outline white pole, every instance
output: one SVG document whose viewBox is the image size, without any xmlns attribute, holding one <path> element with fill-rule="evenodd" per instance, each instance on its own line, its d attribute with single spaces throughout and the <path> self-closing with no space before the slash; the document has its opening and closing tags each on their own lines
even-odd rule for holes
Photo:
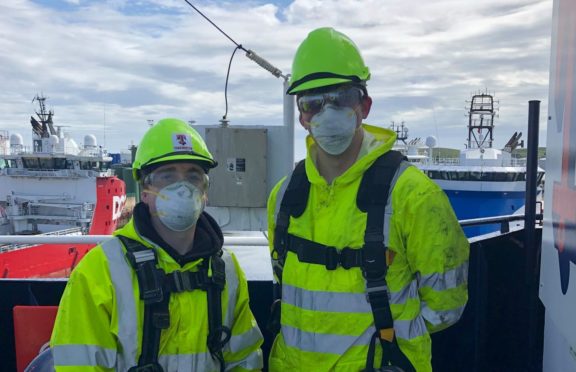
<svg viewBox="0 0 576 372">
<path fill-rule="evenodd" d="M 285 166 L 286 168 L 284 174 L 290 174 L 294 168 L 294 132 L 295 122 L 294 118 L 295 110 L 295 101 L 294 96 L 286 94 L 289 86 L 289 79 L 285 78 L 283 85 L 283 112 L 284 126 L 286 133 L 286 143 L 290 144 L 286 155 L 286 162 Z"/>
</svg>

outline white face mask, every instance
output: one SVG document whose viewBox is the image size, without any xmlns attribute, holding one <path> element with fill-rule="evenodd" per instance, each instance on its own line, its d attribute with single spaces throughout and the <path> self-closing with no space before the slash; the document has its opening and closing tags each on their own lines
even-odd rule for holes
<svg viewBox="0 0 576 372">
<path fill-rule="evenodd" d="M 349 107 L 336 107 L 332 105 L 325 105 L 321 111 L 312 117 L 310 121 L 311 133 L 317 144 L 327 153 L 331 155 L 340 155 L 350 146 L 356 129 L 357 119 L 357 115 L 355 110 Z"/>
<path fill-rule="evenodd" d="M 156 213 L 162 223 L 170 230 L 179 232 L 187 230 L 195 224 L 204 208 L 205 204 L 204 193 L 191 183 L 184 181 L 180 181 L 162 188 L 156 195 Z"/>
</svg>

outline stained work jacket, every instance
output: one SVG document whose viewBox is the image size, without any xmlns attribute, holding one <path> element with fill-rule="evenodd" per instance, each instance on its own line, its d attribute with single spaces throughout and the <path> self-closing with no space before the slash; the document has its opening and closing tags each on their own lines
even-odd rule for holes
<svg viewBox="0 0 576 372">
<path fill-rule="evenodd" d="M 125 249 L 117 238 L 113 238 L 91 250 L 73 271 L 62 298 L 51 341 L 54 358 L 57 371 L 124 371 L 136 365 L 141 352 L 144 312 L 144 303 L 140 300 L 137 276 L 125 257 Z M 169 303 L 170 325 L 168 329 L 162 330 L 158 359 L 165 371 L 219 371 L 219 364 L 212 358 L 207 346 L 208 326 L 207 292 L 200 290 L 171 294 Z M 222 322 L 232 331 L 231 339 L 222 350 L 227 370 L 237 371 L 260 370 L 262 366 L 262 335 L 250 310 L 246 279 L 233 254 L 224 250 L 223 258 L 226 272 L 226 285 L 222 293 Z M 115 233 L 138 241 L 156 251 L 158 258 L 158 265 L 167 273 L 177 270 L 197 270 L 203 259 L 199 259 L 180 265 L 163 249 L 139 234 L 132 219 L 127 225 Z"/>
<path fill-rule="evenodd" d="M 417 168 L 403 161 L 393 179 L 386 209 L 384 230 L 386 246 L 395 255 L 386 275 L 396 336 L 401 349 L 418 372 L 431 371 L 431 343 L 429 333 L 446 328 L 459 319 L 467 302 L 467 279 L 469 244 L 443 191 Z M 295 253 L 288 251 L 282 278 L 281 330 L 274 342 L 269 361 L 270 371 L 360 371 L 365 367 L 369 341 L 375 330 L 372 311 L 365 294 L 365 281 L 359 268 L 327 270 L 325 266 L 299 262 Z M 311 136 L 307 138 L 308 155 L 305 161 L 306 175 L 311 184 L 307 207 L 299 218 L 290 217 L 289 234 L 338 248 L 362 248 L 367 215 L 358 209 L 356 202 L 357 193 L 363 174 L 377 158 L 391 149 L 396 136 L 391 130 L 364 125 L 365 136 L 359 156 L 355 164 L 329 184 L 320 176 L 314 161 L 315 144 Z M 268 200 L 269 243 L 273 252 L 275 222 L 282 197 L 289 181 L 285 178 L 275 186 Z M 381 358 L 381 349 L 378 345 L 378 365 Z"/>
</svg>

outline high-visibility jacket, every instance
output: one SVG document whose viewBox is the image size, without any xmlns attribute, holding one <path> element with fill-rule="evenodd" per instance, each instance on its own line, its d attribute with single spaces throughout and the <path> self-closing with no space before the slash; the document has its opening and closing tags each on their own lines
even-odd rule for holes
<svg viewBox="0 0 576 372">
<path fill-rule="evenodd" d="M 125 249 L 118 238 L 112 238 L 93 249 L 84 257 L 73 271 L 62 297 L 51 340 L 51 346 L 57 371 L 124 371 L 136 365 L 141 352 L 144 312 L 144 303 L 140 300 L 137 276 L 125 256 Z M 208 330 L 208 310 L 206 290 L 170 293 L 169 309 L 170 313 L 170 327 L 162 331 L 158 359 L 165 371 L 219 371 L 219 364 L 212 358 L 207 345 Z M 264 340 L 249 307 L 247 281 L 233 254 L 224 249 L 223 257 L 226 274 L 226 285 L 222 293 L 222 323 L 231 330 L 231 338 L 222 350 L 227 370 L 239 371 L 260 370 L 262 366 L 262 354 L 260 346 Z M 158 266 L 168 273 L 178 270 L 185 271 L 197 271 L 203 259 L 186 263 L 182 267 L 163 249 L 138 234 L 132 219 L 127 225 L 114 233 L 137 241 L 157 252 Z"/>
<path fill-rule="evenodd" d="M 469 244 L 443 191 L 418 169 L 403 161 L 394 177 L 386 208 L 384 230 L 386 244 L 394 257 L 386 275 L 395 332 L 400 348 L 418 372 L 431 371 L 431 342 L 429 333 L 446 328 L 460 318 L 467 301 L 467 279 Z M 299 262 L 295 253 L 289 251 L 286 256 L 282 279 L 281 330 L 274 342 L 269 361 L 270 371 L 359 371 L 365 367 L 369 341 L 375 330 L 372 311 L 365 294 L 365 281 L 359 268 L 328 270 L 322 265 Z M 307 137 L 306 175 L 311 184 L 307 207 L 299 218 L 290 217 L 288 233 L 325 245 L 340 248 L 362 248 L 367 214 L 359 210 L 356 203 L 357 193 L 363 174 L 377 158 L 391 149 L 397 136 L 391 130 L 364 125 L 365 136 L 358 159 L 348 170 L 328 184 L 318 171 L 314 161 L 316 146 L 312 137 Z M 273 243 L 276 217 L 288 180 L 283 178 L 273 189 L 268 202 L 268 223 L 270 247 L 274 259 Z M 381 348 L 377 347 L 377 363 L 381 358 Z"/>
</svg>

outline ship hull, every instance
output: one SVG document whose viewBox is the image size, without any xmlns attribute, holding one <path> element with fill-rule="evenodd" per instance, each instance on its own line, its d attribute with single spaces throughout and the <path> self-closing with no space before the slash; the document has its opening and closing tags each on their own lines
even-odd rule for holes
<svg viewBox="0 0 576 372">
<path fill-rule="evenodd" d="M 517 191 L 474 191 L 452 190 L 445 190 L 456 215 L 459 220 L 471 219 L 509 215 L 514 214 L 525 205 L 525 192 Z M 497 231 L 500 231 L 500 224 L 490 224 L 463 228 L 468 238 Z"/>
<path fill-rule="evenodd" d="M 95 246 L 94 244 L 42 244 L 23 247 L 0 248 L 0 278 L 61 278 L 68 277 L 71 271 L 91 248 Z M 107 177 L 97 177 L 94 186 L 96 190 L 91 192 L 96 195 L 95 209 L 89 231 L 89 235 L 111 235 L 116 228 L 118 219 L 121 215 L 126 199 L 125 192 L 125 183 L 114 176 Z M 88 195 L 90 190 L 85 190 Z"/>
<path fill-rule="evenodd" d="M 95 245 L 91 244 L 41 244 L 11 251 L 0 254 L 0 268 L 2 268 L 0 274 L 2 278 L 64 278 L 69 276 L 72 270 L 80 260 Z"/>
</svg>

